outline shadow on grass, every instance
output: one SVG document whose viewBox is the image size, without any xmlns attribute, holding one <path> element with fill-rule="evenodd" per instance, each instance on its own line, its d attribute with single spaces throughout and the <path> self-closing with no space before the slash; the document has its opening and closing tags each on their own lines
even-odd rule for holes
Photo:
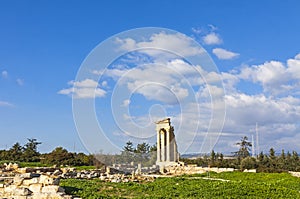
<svg viewBox="0 0 300 199">
<path fill-rule="evenodd" d="M 75 195 L 79 192 L 77 191 L 82 191 L 83 189 L 78 188 L 70 186 L 63 186 L 61 187 L 65 189 L 65 193 L 71 195 Z"/>
</svg>

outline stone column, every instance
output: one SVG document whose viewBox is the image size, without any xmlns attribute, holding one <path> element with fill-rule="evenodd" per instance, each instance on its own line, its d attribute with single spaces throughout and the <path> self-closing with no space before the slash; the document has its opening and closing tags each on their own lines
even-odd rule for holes
<svg viewBox="0 0 300 199">
<path fill-rule="evenodd" d="M 161 160 L 163 163 L 165 160 L 165 133 L 166 132 L 162 131 L 161 138 L 161 149 L 162 153 Z"/>
<path fill-rule="evenodd" d="M 166 147 L 166 157 L 167 155 L 166 160 L 168 162 L 170 162 L 170 130 L 169 130 L 165 133 L 167 134 Z"/>
<path fill-rule="evenodd" d="M 174 147 L 173 146 L 174 153 L 174 161 L 177 161 L 177 147 L 175 142 L 173 143 Z"/>
<path fill-rule="evenodd" d="M 161 162 L 161 147 L 160 149 L 161 142 L 160 131 L 158 131 L 157 134 L 157 162 Z"/>
</svg>

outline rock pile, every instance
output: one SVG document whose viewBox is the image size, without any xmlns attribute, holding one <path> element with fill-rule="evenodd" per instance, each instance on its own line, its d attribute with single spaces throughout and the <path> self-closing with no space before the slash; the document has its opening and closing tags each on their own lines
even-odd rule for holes
<svg viewBox="0 0 300 199">
<path fill-rule="evenodd" d="M 10 180 L 3 184 L 0 184 L 0 198 L 15 199 L 72 199 L 74 196 L 66 195 L 63 188 L 59 186 L 59 178 L 54 177 L 42 174 L 32 173 L 26 173 L 22 174 L 17 174 Z"/>
<path fill-rule="evenodd" d="M 101 174 L 99 178 L 101 180 L 107 182 L 119 183 L 124 182 L 122 183 L 133 182 L 138 182 L 136 183 L 143 182 L 152 182 L 156 179 L 152 176 L 136 175 L 135 175 L 134 171 L 131 175 L 119 174 Z"/>
<path fill-rule="evenodd" d="M 159 169 L 157 165 L 153 165 L 148 167 L 142 167 L 141 164 L 136 164 L 136 166 L 133 162 L 130 164 L 113 164 L 110 168 L 110 170 L 114 169 L 115 171 L 113 172 L 117 173 L 132 174 L 130 173 L 135 172 L 135 174 L 140 174 L 144 173 L 145 174 L 154 173 L 158 173 L 159 171 Z"/>
<path fill-rule="evenodd" d="M 176 165 L 172 166 L 168 166 L 163 169 L 164 170 L 164 174 L 171 175 L 178 175 L 189 174 L 193 174 L 211 172 L 221 173 L 222 172 L 232 172 L 236 169 L 232 168 L 226 168 L 208 167 L 199 167 L 195 165 L 189 165 L 185 166 L 181 165 Z"/>
</svg>

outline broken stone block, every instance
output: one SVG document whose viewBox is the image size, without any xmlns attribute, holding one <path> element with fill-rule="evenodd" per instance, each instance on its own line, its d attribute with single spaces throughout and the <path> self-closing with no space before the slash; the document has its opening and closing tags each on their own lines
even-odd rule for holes
<svg viewBox="0 0 300 199">
<path fill-rule="evenodd" d="M 44 185 L 59 185 L 59 178 L 52 178 L 46 175 L 41 175 L 39 179 L 39 183 L 42 183 Z"/>
<path fill-rule="evenodd" d="M 61 175 L 63 173 L 59 170 L 55 170 L 52 175 L 57 176 Z"/>
<path fill-rule="evenodd" d="M 41 174 L 33 173 L 25 173 L 20 175 L 24 178 L 30 179 L 35 177 L 39 177 L 40 175 Z"/>
<path fill-rule="evenodd" d="M 35 178 L 28 179 L 24 179 L 22 183 L 22 185 L 26 186 L 30 186 L 31 184 L 35 184 L 39 183 L 39 178 L 35 177 Z"/>
<path fill-rule="evenodd" d="M 5 187 L 4 188 L 4 192 L 7 193 L 11 193 L 18 187 L 15 185 L 10 185 Z"/>
<path fill-rule="evenodd" d="M 18 168 L 16 171 L 19 173 L 23 174 L 27 172 L 27 168 Z"/>
<path fill-rule="evenodd" d="M 42 193 L 55 193 L 59 192 L 64 193 L 65 190 L 61 187 L 57 185 L 50 185 L 42 187 Z"/>
<path fill-rule="evenodd" d="M 41 192 L 43 185 L 44 184 L 39 183 L 37 184 L 32 184 L 29 186 L 29 190 L 34 193 L 38 193 Z"/>
<path fill-rule="evenodd" d="M 16 175 L 13 179 L 13 184 L 14 184 L 18 186 L 22 184 L 24 180 L 24 177 L 20 176 L 21 175 Z"/>
<path fill-rule="evenodd" d="M 30 199 L 64 199 L 64 194 L 62 193 L 34 193 L 31 197 Z"/>
<path fill-rule="evenodd" d="M 22 187 L 18 187 L 15 185 L 12 185 L 8 186 L 4 188 L 4 192 L 7 193 L 11 195 L 22 196 L 26 196 L 31 194 L 32 192 L 27 188 Z"/>
</svg>

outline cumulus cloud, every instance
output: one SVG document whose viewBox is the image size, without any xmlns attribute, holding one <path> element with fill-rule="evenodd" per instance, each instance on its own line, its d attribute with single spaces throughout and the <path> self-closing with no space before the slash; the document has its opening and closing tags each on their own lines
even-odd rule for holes
<svg viewBox="0 0 300 199">
<path fill-rule="evenodd" d="M 204 36 L 203 39 L 204 44 L 208 45 L 212 45 L 221 44 L 223 42 L 219 35 L 215 34 L 217 33 L 211 32 L 213 33 L 210 33 Z"/>
<path fill-rule="evenodd" d="M 205 83 L 209 83 L 219 81 L 222 79 L 218 75 L 213 72 L 208 73 L 203 70 L 200 66 L 194 66 L 187 63 L 179 59 L 175 59 L 167 62 L 161 62 L 149 63 L 130 69 L 126 68 L 120 69 L 116 68 L 105 70 L 104 76 L 113 78 L 114 80 L 118 80 L 118 84 L 122 85 L 126 85 L 127 89 L 131 92 L 138 93 L 150 100 L 156 100 L 167 103 L 177 103 L 189 96 L 192 86 L 198 86 Z M 95 74 L 98 71 L 94 71 Z"/>
<path fill-rule="evenodd" d="M 58 90 L 58 94 L 68 95 L 72 96 L 71 95 L 75 98 L 83 99 L 86 98 L 92 98 L 103 97 L 106 95 L 106 91 L 100 88 L 98 82 L 94 81 L 96 80 L 88 79 L 84 79 L 86 80 L 78 81 L 71 81 L 67 83 L 71 86 L 73 86 L 71 88 L 63 89 L 59 91 Z"/>
<path fill-rule="evenodd" d="M 300 90 L 299 80 L 300 78 L 300 61 L 297 56 L 293 59 L 288 59 L 286 63 L 281 62 L 277 61 L 269 61 L 259 65 L 255 65 L 244 67 L 240 70 L 240 72 L 237 76 L 243 80 L 248 80 L 254 83 L 257 83 L 261 85 L 263 89 L 263 91 L 275 96 L 280 94 L 289 93 L 294 93 L 294 94 Z"/>
<path fill-rule="evenodd" d="M 166 51 L 174 52 L 184 57 L 188 56 L 192 56 L 203 53 L 205 51 L 199 46 L 194 44 L 192 39 L 191 38 L 179 33 L 173 34 L 168 34 L 164 32 L 159 32 L 161 33 L 154 34 L 150 37 L 148 41 L 135 41 L 134 39 L 130 38 L 121 39 L 119 38 L 116 39 L 116 43 L 119 44 L 119 49 L 121 50 L 128 51 L 136 49 L 141 49 L 141 51 L 152 56 L 161 56 L 162 54 L 166 55 Z M 148 49 L 151 48 L 153 49 Z"/>
<path fill-rule="evenodd" d="M 292 77 L 296 79 L 300 79 L 300 55 L 299 53 L 296 57 L 295 55 L 295 59 L 289 59 L 287 62 L 287 71 Z"/>
<path fill-rule="evenodd" d="M 213 54 L 215 54 L 218 58 L 219 59 L 226 60 L 235 58 L 239 56 L 239 53 L 232 52 L 225 49 L 220 48 L 216 48 L 214 49 L 213 50 Z"/>
</svg>

